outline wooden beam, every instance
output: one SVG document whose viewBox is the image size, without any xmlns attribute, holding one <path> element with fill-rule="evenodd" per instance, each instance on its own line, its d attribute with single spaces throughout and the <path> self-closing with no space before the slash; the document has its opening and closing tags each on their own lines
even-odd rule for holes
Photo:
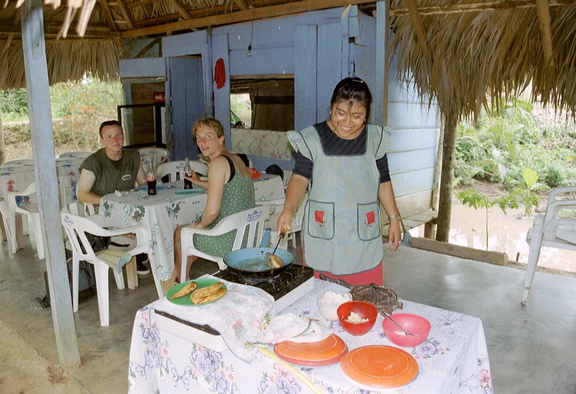
<svg viewBox="0 0 576 394">
<path fill-rule="evenodd" d="M 32 148 L 42 231 L 45 235 L 47 276 L 50 288 L 51 308 L 59 358 L 63 366 L 67 368 L 80 366 L 80 359 L 74 320 L 66 260 L 64 249 L 62 226 L 57 225 L 61 222 L 59 208 L 58 187 L 52 125 L 48 71 L 44 38 L 42 0 L 26 0 L 21 9 L 23 48 Z"/>
<path fill-rule="evenodd" d="M 414 0 L 405 0 L 414 29 L 420 46 L 424 54 L 425 58 L 429 61 L 431 61 L 430 52 L 428 47 L 423 24 L 422 20 L 419 13 L 418 8 Z"/>
<path fill-rule="evenodd" d="M 185 20 L 191 19 L 191 17 L 188 13 L 188 11 L 177 1 L 179 0 L 169 0 L 171 4 L 175 7 L 179 15 Z"/>
<path fill-rule="evenodd" d="M 122 38 L 128 38 L 155 35 L 169 33 L 175 31 L 195 29 L 211 26 L 216 26 L 277 17 L 330 8 L 344 7 L 350 4 L 365 4 L 374 3 L 374 0 L 316 0 L 312 1 L 304 0 L 303 1 L 295 2 L 274 6 L 263 7 L 243 10 L 222 15 L 217 15 L 176 22 L 163 25 L 126 31 L 122 33 Z"/>
<path fill-rule="evenodd" d="M 244 0 L 234 0 L 234 3 L 238 6 L 240 10 L 247 10 L 249 8 L 245 2 Z"/>
<path fill-rule="evenodd" d="M 470 12 L 477 12 L 489 10 L 497 10 L 523 8 L 531 8 L 536 6 L 533 0 L 511 0 L 507 1 L 499 1 L 472 3 L 450 5 L 446 6 L 430 7 L 420 7 L 419 10 L 420 15 L 431 15 Z M 409 12 L 408 8 L 396 8 L 390 10 L 390 16 L 409 16 Z M 557 6 L 571 4 L 575 1 L 573 0 L 549 0 L 549 6 Z"/>
<path fill-rule="evenodd" d="M 125 6 L 125 4 L 123 0 L 117 0 L 117 5 L 120 11 L 120 12 L 128 26 L 128 28 L 133 29 L 134 25 L 132 19 Z"/>
<path fill-rule="evenodd" d="M 553 50 L 552 46 L 551 29 L 551 21 L 548 0 L 536 0 L 536 7 L 537 11 L 543 49 L 544 57 L 547 65 L 552 65 L 552 56 Z"/>
<path fill-rule="evenodd" d="M 102 12 L 105 18 L 107 24 L 110 29 L 110 30 L 114 32 L 118 30 L 111 13 L 108 2 L 107 0 L 100 0 L 101 8 L 102 8 Z"/>
</svg>

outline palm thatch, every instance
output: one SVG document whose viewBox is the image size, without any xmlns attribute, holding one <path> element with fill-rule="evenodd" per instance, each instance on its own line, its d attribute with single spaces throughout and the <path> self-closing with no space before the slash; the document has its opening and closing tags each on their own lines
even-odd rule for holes
<svg viewBox="0 0 576 394">
<path fill-rule="evenodd" d="M 485 104 L 498 105 L 500 97 L 508 97 L 519 94 L 530 85 L 533 99 L 558 108 L 567 108 L 574 113 L 576 107 L 576 8 L 576 3 L 549 7 L 552 50 L 550 59 L 546 59 L 545 48 L 538 11 L 535 6 L 522 8 L 479 10 L 456 13 L 420 14 L 428 51 L 423 50 L 422 44 L 417 40 L 414 20 L 408 15 L 392 16 L 390 23 L 395 35 L 392 44 L 398 54 L 398 76 L 407 80 L 412 78 L 415 86 L 422 95 L 437 100 L 442 115 L 447 124 L 454 124 L 463 118 L 477 117 Z M 456 2 L 445 0 L 419 1 L 419 6 L 445 9 Z M 405 0 L 392 0 L 392 10 L 403 7 Z M 463 0 L 458 4 L 475 4 L 470 0 Z"/>
<path fill-rule="evenodd" d="M 46 50 L 49 78 L 50 84 L 61 82 L 81 80 L 87 72 L 104 80 L 117 80 L 119 76 L 119 44 L 113 40 L 95 40 L 91 41 L 69 40 L 67 41 L 46 41 Z M 0 51 L 0 89 L 20 88 L 25 86 L 25 72 L 21 41 L 13 41 L 8 47 L 3 47 Z"/>
</svg>

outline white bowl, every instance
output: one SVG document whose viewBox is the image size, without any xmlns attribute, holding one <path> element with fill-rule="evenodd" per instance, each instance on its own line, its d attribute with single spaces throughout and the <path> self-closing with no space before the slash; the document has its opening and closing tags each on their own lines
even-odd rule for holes
<svg viewBox="0 0 576 394">
<path fill-rule="evenodd" d="M 352 300 L 352 296 L 349 292 L 345 291 L 332 291 L 328 290 L 319 294 L 317 298 L 317 302 L 320 314 L 327 320 L 338 320 L 337 310 L 340 305 L 344 303 Z"/>
</svg>

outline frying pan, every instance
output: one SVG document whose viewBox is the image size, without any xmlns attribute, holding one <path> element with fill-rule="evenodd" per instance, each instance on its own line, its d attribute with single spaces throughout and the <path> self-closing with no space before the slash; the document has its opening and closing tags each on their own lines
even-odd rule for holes
<svg viewBox="0 0 576 394">
<path fill-rule="evenodd" d="M 277 268 L 272 269 L 264 264 L 264 257 L 266 253 L 272 253 L 274 248 L 267 247 L 269 238 L 269 229 L 263 237 L 260 247 L 240 249 L 230 252 L 222 258 L 224 262 L 230 271 L 243 275 L 254 277 L 268 277 L 277 275 L 283 271 L 292 264 L 294 257 L 289 251 L 281 249 L 276 249 L 275 255 L 281 258 L 284 262 L 282 266 Z"/>
</svg>

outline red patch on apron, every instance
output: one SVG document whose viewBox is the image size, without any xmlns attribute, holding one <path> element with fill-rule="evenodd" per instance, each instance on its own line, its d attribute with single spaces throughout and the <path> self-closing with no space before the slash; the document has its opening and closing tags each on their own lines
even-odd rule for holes
<svg viewBox="0 0 576 394">
<path fill-rule="evenodd" d="M 366 215 L 367 225 L 370 225 L 374 223 L 375 221 L 375 214 L 373 210 L 372 212 L 368 212 Z"/>
<path fill-rule="evenodd" d="M 315 221 L 319 223 L 324 223 L 324 211 L 316 210 L 314 216 L 315 214 Z"/>
</svg>

